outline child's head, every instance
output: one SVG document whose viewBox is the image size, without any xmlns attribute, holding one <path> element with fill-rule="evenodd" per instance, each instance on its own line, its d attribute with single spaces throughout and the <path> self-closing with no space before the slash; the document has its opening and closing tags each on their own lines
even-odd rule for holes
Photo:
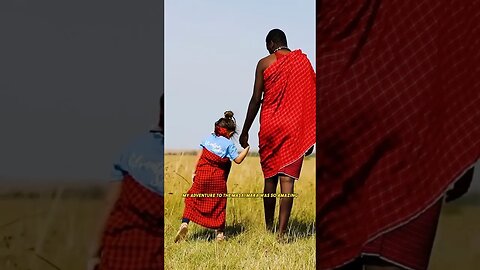
<svg viewBox="0 0 480 270">
<path fill-rule="evenodd" d="M 229 138 L 234 134 L 236 133 L 236 124 L 234 116 L 233 118 L 234 113 L 231 111 L 227 111 L 224 113 L 224 117 L 215 122 L 215 127 L 214 131 L 215 135 L 219 136 L 223 136 L 227 138 Z"/>
</svg>

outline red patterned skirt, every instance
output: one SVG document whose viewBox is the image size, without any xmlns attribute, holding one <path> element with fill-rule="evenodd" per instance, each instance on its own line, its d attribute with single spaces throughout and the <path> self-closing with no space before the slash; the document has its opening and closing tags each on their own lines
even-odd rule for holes
<svg viewBox="0 0 480 270">
<path fill-rule="evenodd" d="M 362 253 L 365 256 L 371 256 L 378 257 L 403 268 L 408 269 L 424 270 L 427 269 L 434 241 L 442 204 L 441 199 L 419 216 L 405 224 L 376 238 L 364 246 Z"/>
<path fill-rule="evenodd" d="M 298 159 L 294 162 L 284 167 L 279 170 L 279 174 L 281 174 L 286 175 L 295 179 L 298 179 L 300 176 L 302 166 L 304 158 L 303 155 L 302 157 Z"/>
<path fill-rule="evenodd" d="M 126 176 L 122 182 L 121 193 L 108 219 L 102 242 L 101 262 L 99 268 L 101 270 L 152 270 L 163 269 L 164 259 L 164 198 L 140 184 L 130 176 Z"/>
<path fill-rule="evenodd" d="M 231 166 L 231 161 L 227 158 L 221 158 L 208 150 L 204 149 L 198 163 L 195 173 L 194 183 L 188 192 L 190 196 L 185 198 L 185 207 L 183 217 L 188 219 L 204 227 L 214 229 L 219 229 L 225 226 L 227 197 L 197 197 L 189 197 L 193 194 L 223 194 L 227 193 L 227 187 L 226 183 Z"/>
</svg>

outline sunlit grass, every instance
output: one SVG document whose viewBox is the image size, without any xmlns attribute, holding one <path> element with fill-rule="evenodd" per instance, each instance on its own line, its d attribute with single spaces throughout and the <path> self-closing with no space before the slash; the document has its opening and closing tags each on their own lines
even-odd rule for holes
<svg viewBox="0 0 480 270">
<path fill-rule="evenodd" d="M 295 186 L 295 192 L 299 195 L 295 199 L 289 229 L 289 242 L 284 244 L 277 242 L 275 235 L 266 231 L 264 227 L 263 202 L 261 198 L 229 198 L 227 204 L 227 226 L 226 231 L 227 241 L 220 243 L 214 242 L 214 232 L 192 223 L 187 241 L 175 244 L 173 240 L 179 226 L 184 206 L 183 199 L 181 195 L 189 189 L 191 185 L 190 177 L 195 166 L 195 155 L 168 155 L 165 160 L 165 189 L 166 193 L 165 202 L 165 269 L 315 269 L 315 168 L 315 158 L 309 158 L 305 160 L 300 179 Z M 261 193 L 263 189 L 263 177 L 260 167 L 258 157 L 249 156 L 241 165 L 233 165 L 228 181 L 228 193 Z M 278 201 L 276 215 L 278 216 Z"/>
</svg>

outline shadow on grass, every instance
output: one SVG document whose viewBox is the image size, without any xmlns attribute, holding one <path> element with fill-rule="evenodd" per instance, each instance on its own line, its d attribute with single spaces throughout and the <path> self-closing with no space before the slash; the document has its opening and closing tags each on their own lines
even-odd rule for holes
<svg viewBox="0 0 480 270">
<path fill-rule="evenodd" d="M 315 222 L 311 221 L 300 220 L 296 218 L 291 218 L 287 229 L 287 234 L 288 242 L 294 242 L 297 240 L 313 237 L 315 236 Z"/>
<path fill-rule="evenodd" d="M 215 234 L 215 230 L 202 228 L 194 232 L 189 238 L 189 240 L 197 241 L 200 240 L 211 241 L 215 240 L 216 235 Z M 237 224 L 227 225 L 225 229 L 225 235 L 229 238 L 233 238 L 238 235 L 244 232 L 245 230 L 245 225 L 242 223 L 235 223 Z"/>
<path fill-rule="evenodd" d="M 294 242 L 298 240 L 310 238 L 315 236 L 315 225 L 313 221 L 308 221 L 302 220 L 295 218 L 291 218 L 287 230 L 286 239 L 288 243 Z M 194 231 L 188 238 L 191 241 L 214 241 L 216 236 L 214 230 L 210 229 L 201 228 Z M 246 228 L 245 223 L 235 223 L 237 224 L 227 225 L 225 231 L 227 238 L 232 238 L 245 232 Z"/>
</svg>

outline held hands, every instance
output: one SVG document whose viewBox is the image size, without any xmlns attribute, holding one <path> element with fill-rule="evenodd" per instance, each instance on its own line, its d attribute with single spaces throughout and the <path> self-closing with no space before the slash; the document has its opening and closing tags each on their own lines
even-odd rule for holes
<svg viewBox="0 0 480 270">
<path fill-rule="evenodd" d="M 249 147 L 248 141 L 249 137 L 248 133 L 244 133 L 242 132 L 239 138 L 239 142 L 242 147 L 245 148 Z"/>
</svg>

